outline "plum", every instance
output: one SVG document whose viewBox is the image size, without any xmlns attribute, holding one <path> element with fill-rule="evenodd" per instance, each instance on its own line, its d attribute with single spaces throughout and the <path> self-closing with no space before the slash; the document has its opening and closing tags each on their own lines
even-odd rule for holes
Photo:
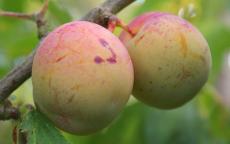
<svg viewBox="0 0 230 144">
<path fill-rule="evenodd" d="M 128 50 L 132 60 L 134 68 L 134 82 L 133 95 L 139 100 L 150 106 L 162 109 L 172 109 L 181 106 L 193 98 L 207 81 L 211 65 L 211 53 L 207 42 L 202 34 L 193 26 L 190 23 L 179 17 L 171 14 L 160 12 L 148 12 L 134 19 L 127 27 L 129 31 L 123 31 L 120 36 L 121 41 L 124 43 Z"/>
<path fill-rule="evenodd" d="M 131 60 L 127 50 L 119 39 L 109 31 L 101 26 L 96 24 L 84 21 L 75 21 L 62 25 L 49 34 L 41 43 L 36 52 L 33 63 L 32 72 L 32 78 L 34 101 L 39 111 L 46 115 L 57 127 L 65 131 L 75 134 L 84 135 L 93 133 L 106 127 L 120 112 L 127 102 L 132 91 L 133 83 L 133 68 Z"/>
</svg>

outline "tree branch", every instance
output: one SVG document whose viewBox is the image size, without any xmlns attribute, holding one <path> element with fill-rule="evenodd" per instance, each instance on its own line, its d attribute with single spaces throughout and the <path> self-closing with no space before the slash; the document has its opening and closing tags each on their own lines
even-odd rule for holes
<svg viewBox="0 0 230 144">
<path fill-rule="evenodd" d="M 45 0 L 44 4 L 38 13 L 29 14 L 21 13 L 12 12 L 6 11 L 2 11 L 1 9 L 0 14 L 0 16 L 6 17 L 19 18 L 17 19 L 29 20 L 35 22 L 37 26 L 38 34 L 39 39 L 40 39 L 48 33 L 47 28 L 46 22 L 45 22 L 44 18 L 46 11 L 47 13 L 49 0 Z"/>
<path fill-rule="evenodd" d="M 130 4 L 136 0 L 108 0 L 104 2 L 104 3 L 97 7 L 93 9 L 81 19 L 84 20 L 96 23 L 101 25 L 105 27 L 107 27 L 107 26 L 109 19 L 112 15 L 117 13 Z"/>
<path fill-rule="evenodd" d="M 48 30 L 47 26 L 48 28 L 46 21 L 44 19 L 46 13 L 48 9 L 49 0 L 45 0 L 44 4 L 39 12 L 37 13 L 35 19 L 36 17 L 35 21 L 37 25 L 38 37 L 39 39 L 43 39 L 41 38 L 44 37 L 48 34 Z"/>
<path fill-rule="evenodd" d="M 34 55 L 33 51 L 24 62 L 16 67 L 12 70 L 1 80 L 0 81 L 0 103 L 4 101 L 7 97 L 31 76 L 32 64 L 33 59 Z M 136 0 L 108 0 L 101 5 L 93 9 L 85 16 L 80 20 L 84 20 L 94 22 L 106 27 L 110 16 L 117 13 L 124 8 Z M 47 11 L 47 6 L 45 2 L 46 9 Z M 45 35 L 43 33 L 41 37 Z"/>
<path fill-rule="evenodd" d="M 12 70 L 1 80 L 0 81 L 0 102 L 2 102 L 16 89 L 26 80 L 30 77 L 31 73 L 32 62 L 33 60 L 34 52 L 30 54 L 23 63 L 17 66 Z"/>
<path fill-rule="evenodd" d="M 34 16 L 31 14 L 18 13 L 5 11 L 0 11 L 0 16 L 8 17 L 19 18 L 19 19 L 32 20 L 33 21 L 34 20 Z"/>
<path fill-rule="evenodd" d="M 120 11 L 124 8 L 126 7 L 135 1 L 136 0 L 108 0 L 102 4 L 101 7 L 106 9 L 110 12 L 114 14 L 118 13 Z"/>
<path fill-rule="evenodd" d="M 9 102 L 11 101 L 6 100 L 8 101 L 5 101 L 3 105 L 0 105 L 0 120 L 4 120 L 15 119 L 15 120 L 19 118 L 20 117 L 20 113 L 18 109 L 18 108 L 11 106 L 13 105 Z"/>
</svg>

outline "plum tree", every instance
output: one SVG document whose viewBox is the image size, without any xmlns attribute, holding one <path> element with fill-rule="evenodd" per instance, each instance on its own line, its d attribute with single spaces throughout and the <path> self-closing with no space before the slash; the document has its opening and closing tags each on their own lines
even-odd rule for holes
<svg viewBox="0 0 230 144">
<path fill-rule="evenodd" d="M 49 34 L 41 43 L 37 51 L 33 62 L 32 73 L 32 77 L 34 101 L 38 109 L 43 113 L 59 128 L 65 131 L 76 134 L 83 135 L 92 133 L 102 129 L 108 125 L 118 114 L 122 110 L 128 99 L 132 90 L 133 84 L 133 68 L 131 60 L 127 50 L 119 39 L 106 29 L 96 24 L 84 21 L 76 21 L 62 25 Z"/>
<path fill-rule="evenodd" d="M 121 41 L 123 42 L 128 49 L 134 66 L 134 86 L 133 95 L 141 101 L 151 106 L 163 109 L 170 109 L 178 107 L 184 104 L 193 98 L 207 81 L 211 65 L 211 56 L 208 44 L 202 34 L 192 25 L 180 17 L 165 13 L 157 12 L 150 12 L 142 15 L 133 20 L 127 27 L 129 32 L 123 31 L 120 36 Z"/>
</svg>

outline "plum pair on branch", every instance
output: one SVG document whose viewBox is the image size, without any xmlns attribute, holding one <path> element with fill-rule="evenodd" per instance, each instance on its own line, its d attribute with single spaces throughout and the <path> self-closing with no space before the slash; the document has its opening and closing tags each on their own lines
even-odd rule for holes
<svg viewBox="0 0 230 144">
<path fill-rule="evenodd" d="M 23 63 L 19 65 L 14 68 L 0 80 L 0 103 L 2 102 L 15 90 L 24 82 L 31 76 L 32 62 L 33 62 L 34 52 L 32 52 L 26 59 Z M 80 20 L 83 20 L 93 22 L 99 24 L 103 26 L 107 26 L 108 21 L 112 15 L 117 13 L 130 4 L 136 0 L 108 0 L 104 2 L 104 3 L 97 7 L 93 9 L 85 16 Z M 43 11 L 41 11 L 40 15 L 36 15 L 38 19 L 34 22 L 36 22 L 38 27 L 38 33 L 39 31 L 43 31 L 41 36 L 39 37 L 41 38 L 48 32 L 44 30 L 46 26 L 43 22 L 45 22 L 43 18 L 48 7 L 48 0 L 47 1 L 43 7 Z M 32 20 L 33 19 L 31 15 L 24 14 L 8 13 L 1 12 L 0 15 L 5 16 L 17 17 L 20 18 Z"/>
</svg>

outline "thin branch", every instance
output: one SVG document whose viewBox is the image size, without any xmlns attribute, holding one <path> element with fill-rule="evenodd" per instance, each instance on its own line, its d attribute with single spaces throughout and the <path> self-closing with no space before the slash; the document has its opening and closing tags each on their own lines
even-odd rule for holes
<svg viewBox="0 0 230 144">
<path fill-rule="evenodd" d="M 0 11 L 0 12 L 0 16 L 9 17 L 21 19 L 34 21 L 34 15 L 32 14 L 16 13 L 16 12 Z"/>
<path fill-rule="evenodd" d="M 49 1 L 50 0 L 45 0 L 45 1 L 41 9 L 38 14 L 40 16 L 38 17 L 44 18 L 45 15 L 48 9 Z"/>
<path fill-rule="evenodd" d="M 136 0 L 107 0 L 99 6 L 93 9 L 80 20 L 84 20 L 96 23 L 101 25 L 105 27 L 107 27 L 110 17 L 117 13 L 135 1 Z"/>
<path fill-rule="evenodd" d="M 9 17 L 21 19 L 35 21 L 35 22 L 39 19 L 43 19 L 48 9 L 49 0 L 45 0 L 44 4 L 41 9 L 37 14 L 28 14 L 22 13 L 12 12 L 0 10 L 0 16 Z"/>
<path fill-rule="evenodd" d="M 47 11 L 48 10 L 49 0 L 45 0 L 45 1 L 40 11 L 35 15 L 35 19 L 37 26 L 38 34 L 38 38 L 41 39 L 43 38 L 41 37 L 45 37 L 48 33 L 48 30 L 47 26 L 48 27 L 46 22 L 44 18 Z"/>
<path fill-rule="evenodd" d="M 0 81 L 0 102 L 4 101 L 9 95 L 23 83 L 31 76 L 32 64 L 33 57 L 34 55 L 34 51 L 25 61 L 25 62 L 20 65 L 19 65 L 16 67 L 11 71 L 1 80 Z M 111 14 L 115 14 L 130 4 L 136 0 L 108 0 L 105 2 L 100 6 L 91 10 L 86 16 L 81 19 L 97 23 L 104 26 L 107 26 L 108 20 L 111 15 Z"/>
<path fill-rule="evenodd" d="M 12 105 L 9 101 L 5 101 L 3 105 L 0 106 L 0 120 L 4 120 L 15 119 L 15 120 L 19 118 L 20 117 L 20 113 L 18 109 L 18 108 L 12 106 Z"/>
<path fill-rule="evenodd" d="M 47 29 L 47 25 L 45 20 L 44 19 L 46 13 L 48 9 L 49 0 L 45 0 L 45 1 L 42 7 L 39 11 L 38 13 L 29 14 L 21 13 L 12 12 L 4 11 L 1 10 L 0 12 L 0 16 L 16 18 L 25 20 L 29 20 L 35 22 L 37 26 L 38 33 L 38 37 L 41 39 L 42 37 L 46 36 L 47 32 L 48 33 Z"/>
</svg>

